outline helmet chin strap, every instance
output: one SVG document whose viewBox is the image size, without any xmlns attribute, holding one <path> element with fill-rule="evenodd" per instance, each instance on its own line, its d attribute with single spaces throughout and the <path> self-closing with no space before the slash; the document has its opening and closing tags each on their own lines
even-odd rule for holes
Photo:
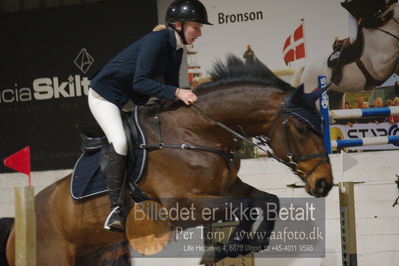
<svg viewBox="0 0 399 266">
<path fill-rule="evenodd" d="M 173 24 L 169 23 L 167 24 L 175 31 L 176 31 L 181 38 L 184 45 L 187 45 L 188 44 L 185 37 L 184 32 L 184 27 L 185 23 L 184 21 L 180 22 L 182 23 L 181 26 L 181 30 L 177 30 L 175 26 Z"/>
</svg>

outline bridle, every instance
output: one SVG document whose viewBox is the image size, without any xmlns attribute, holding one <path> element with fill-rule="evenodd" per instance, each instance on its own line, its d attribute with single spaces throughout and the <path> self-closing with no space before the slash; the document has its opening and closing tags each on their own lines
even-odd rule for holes
<svg viewBox="0 0 399 266">
<path fill-rule="evenodd" d="M 273 158 L 283 164 L 287 166 L 291 169 L 293 173 L 303 178 L 304 181 L 321 165 L 330 161 L 327 153 L 304 154 L 296 153 L 292 140 L 294 137 L 289 127 L 289 117 L 294 117 L 294 112 L 301 108 L 286 108 L 283 103 L 279 112 L 272 123 L 272 128 L 276 125 L 279 115 L 284 115 L 284 119 L 282 123 L 284 129 L 285 137 L 288 147 L 288 152 L 286 156 L 288 161 L 283 160 L 268 150 L 267 153 L 269 157 Z M 301 162 L 317 158 L 322 158 L 316 163 L 315 163 L 309 171 L 305 172 L 299 168 L 299 162 Z M 271 147 L 272 140 L 268 137 L 261 137 L 257 139 Z"/>
<path fill-rule="evenodd" d="M 219 121 L 214 120 L 202 111 L 199 107 L 194 104 L 192 105 L 201 115 L 210 120 L 216 124 L 220 127 L 231 133 L 235 138 L 240 139 L 248 143 L 252 146 L 257 147 L 267 153 L 269 157 L 274 159 L 290 168 L 295 175 L 301 176 L 305 180 L 321 165 L 330 161 L 327 153 L 308 154 L 304 155 L 295 153 L 295 150 L 292 143 L 293 136 L 289 128 L 289 117 L 294 116 L 293 114 L 301 108 L 286 108 L 284 103 L 282 103 L 279 112 L 274 119 L 272 123 L 272 128 L 276 123 L 277 119 L 280 114 L 284 114 L 285 117 L 282 123 L 284 128 L 285 136 L 286 140 L 288 144 L 288 151 L 287 155 L 288 161 L 283 160 L 277 156 L 269 150 L 266 150 L 262 147 L 243 135 L 247 134 L 241 134 L 228 127 Z M 314 159 L 316 158 L 321 158 L 309 171 L 305 172 L 300 169 L 298 163 L 307 160 Z M 271 147 L 271 138 L 264 136 L 260 136 L 254 138 L 259 141 L 260 144 L 265 144 Z M 242 132 L 244 130 L 241 128 Z"/>
<path fill-rule="evenodd" d="M 233 138 L 242 140 L 252 146 L 257 147 L 268 154 L 268 156 L 289 167 L 293 173 L 301 177 L 305 180 L 321 165 L 329 161 L 329 157 L 327 153 L 308 154 L 304 155 L 295 153 L 295 150 L 292 143 L 293 136 L 289 128 L 289 117 L 294 115 L 295 111 L 301 110 L 301 108 L 286 108 L 283 102 L 278 114 L 277 114 L 272 123 L 272 128 L 275 124 L 280 114 L 284 114 L 285 118 L 282 123 L 284 128 L 285 135 L 288 145 L 288 152 L 286 156 L 288 161 L 281 159 L 269 150 L 265 150 L 260 144 L 264 145 L 265 144 L 271 147 L 271 138 L 264 136 L 255 137 L 260 143 L 255 143 L 249 138 L 245 136 L 244 128 L 239 127 L 244 134 L 241 134 L 222 123 L 212 118 L 195 104 L 190 105 L 195 109 L 204 117 L 217 125 L 232 134 Z M 229 170 L 230 170 L 234 154 L 225 152 L 214 148 L 195 145 L 183 144 L 167 144 L 163 143 L 160 128 L 160 124 L 159 115 L 155 115 L 155 119 L 158 130 L 158 134 L 159 144 L 152 144 L 140 145 L 140 149 L 147 149 L 152 150 L 157 149 L 172 148 L 177 149 L 200 150 L 214 153 L 220 156 L 225 160 Z M 305 172 L 300 169 L 298 163 L 307 160 L 314 159 L 316 158 L 321 158 L 309 171 Z"/>
</svg>

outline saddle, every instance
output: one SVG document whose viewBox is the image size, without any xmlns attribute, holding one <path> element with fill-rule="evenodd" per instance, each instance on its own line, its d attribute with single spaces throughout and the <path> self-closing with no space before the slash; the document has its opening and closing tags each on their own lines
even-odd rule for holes
<svg viewBox="0 0 399 266">
<path fill-rule="evenodd" d="M 332 70 L 331 82 L 338 85 L 342 79 L 342 67 L 355 61 L 360 58 L 363 52 L 364 46 L 364 37 L 362 31 L 361 32 L 362 25 L 359 25 L 356 39 L 354 43 L 350 44 L 349 38 L 341 39 L 336 39 L 333 44 L 333 52 L 328 58 L 327 64 Z"/>
<path fill-rule="evenodd" d="M 236 154 L 236 150 L 227 152 L 211 147 L 183 143 L 181 144 L 170 144 L 162 142 L 161 122 L 159 114 L 160 107 L 163 103 L 155 104 L 153 123 L 157 129 L 158 141 L 154 144 L 148 144 L 143 130 L 140 124 L 139 111 L 142 107 L 135 107 L 134 113 L 123 114 L 123 121 L 128 143 L 128 158 L 129 164 L 127 168 L 127 177 L 129 177 L 129 182 L 123 182 L 124 185 L 128 185 L 128 191 L 131 197 L 137 202 L 149 199 L 146 194 L 141 191 L 137 184 L 145 169 L 147 161 L 147 153 L 155 150 L 164 149 L 196 150 L 209 152 L 220 156 L 225 162 L 228 169 L 232 168 Z M 71 193 L 73 198 L 77 200 L 105 193 L 107 192 L 105 178 L 103 173 L 106 166 L 103 154 L 105 154 L 108 144 L 106 137 L 102 136 L 92 136 L 85 134 L 81 134 L 82 139 L 81 148 L 83 153 L 75 165 L 71 180 Z M 223 124 L 209 117 L 194 105 L 203 116 L 217 124 L 221 127 L 230 132 L 235 136 L 239 136 L 242 139 L 246 139 L 236 132 L 230 129 Z M 132 165 L 131 162 L 137 162 Z"/>
<path fill-rule="evenodd" d="M 138 147 L 141 144 L 139 143 L 138 130 L 136 124 L 133 118 L 132 112 L 122 112 L 122 119 L 124 128 L 128 143 L 128 167 L 127 165 L 128 173 L 132 169 L 134 165 L 135 157 L 134 149 Z M 84 132 L 80 132 L 81 142 L 81 152 L 88 154 L 100 151 L 100 149 L 102 153 L 105 153 L 109 145 L 107 139 L 105 135 L 101 136 L 97 136 L 89 135 L 89 133 Z M 101 168 L 104 169 L 106 168 L 106 161 L 101 161 Z"/>
<path fill-rule="evenodd" d="M 105 159 L 105 155 L 109 147 L 108 139 L 100 133 L 94 134 L 86 132 L 81 132 L 81 149 L 83 153 L 74 167 L 74 171 L 72 178 L 71 192 L 74 199 L 81 199 L 107 192 L 104 174 L 108 163 Z M 133 112 L 122 112 L 122 118 L 125 132 L 128 144 L 128 155 L 126 171 L 128 180 L 124 183 L 128 186 L 128 191 L 132 198 L 137 202 L 148 199 L 144 192 L 142 192 L 136 184 L 141 177 L 146 165 L 146 151 L 138 147 L 146 143 L 146 139 L 139 123 L 139 113 L 140 107 L 136 107 Z"/>
</svg>

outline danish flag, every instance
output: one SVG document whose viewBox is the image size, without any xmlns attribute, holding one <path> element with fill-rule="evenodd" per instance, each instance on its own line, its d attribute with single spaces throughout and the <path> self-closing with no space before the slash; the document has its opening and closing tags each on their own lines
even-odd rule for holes
<svg viewBox="0 0 399 266">
<path fill-rule="evenodd" d="M 291 62 L 305 57 L 305 51 L 304 34 L 303 19 L 302 22 L 300 26 L 286 39 L 283 49 L 283 55 L 284 61 L 287 65 Z"/>
</svg>

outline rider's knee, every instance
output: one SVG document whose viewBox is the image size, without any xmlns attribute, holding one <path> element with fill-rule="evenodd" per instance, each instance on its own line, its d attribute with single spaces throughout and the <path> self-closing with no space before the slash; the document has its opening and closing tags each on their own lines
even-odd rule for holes
<svg viewBox="0 0 399 266">
<path fill-rule="evenodd" d="M 120 138 L 113 140 L 112 143 L 114 147 L 115 152 L 121 155 L 127 155 L 128 148 L 128 144 L 126 138 Z"/>
</svg>

